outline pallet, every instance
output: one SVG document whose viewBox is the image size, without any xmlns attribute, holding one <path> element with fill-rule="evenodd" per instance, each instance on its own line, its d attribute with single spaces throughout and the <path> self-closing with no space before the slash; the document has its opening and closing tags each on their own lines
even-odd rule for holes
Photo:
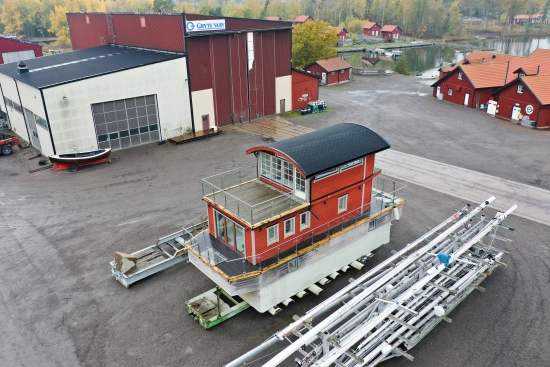
<svg viewBox="0 0 550 367">
<path fill-rule="evenodd" d="M 250 305 L 244 301 L 239 302 L 222 289 L 218 287 L 210 290 L 190 300 L 185 304 L 188 314 L 194 317 L 204 329 L 209 329 L 247 309 Z M 227 299 L 230 303 L 225 302 L 224 299 Z"/>
<path fill-rule="evenodd" d="M 207 138 L 211 136 L 215 136 L 221 134 L 222 130 L 223 129 L 217 129 L 216 131 L 208 130 L 199 131 L 192 133 L 180 135 L 172 138 L 169 138 L 168 141 L 175 144 L 180 144 L 187 143 L 193 141 Z"/>
</svg>

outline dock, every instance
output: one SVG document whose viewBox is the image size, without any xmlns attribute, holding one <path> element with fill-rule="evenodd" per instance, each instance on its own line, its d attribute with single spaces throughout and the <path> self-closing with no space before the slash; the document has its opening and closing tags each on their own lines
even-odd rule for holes
<svg viewBox="0 0 550 367">
<path fill-rule="evenodd" d="M 217 128 L 219 129 L 213 129 L 205 130 L 184 134 L 174 137 L 168 139 L 169 142 L 176 144 L 180 144 L 187 143 L 193 141 L 207 138 L 213 136 L 219 135 L 224 130 Z"/>
</svg>

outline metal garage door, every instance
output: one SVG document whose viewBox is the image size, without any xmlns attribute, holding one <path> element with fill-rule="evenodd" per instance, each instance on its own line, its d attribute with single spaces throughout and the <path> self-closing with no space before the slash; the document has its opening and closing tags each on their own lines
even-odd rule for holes
<svg viewBox="0 0 550 367">
<path fill-rule="evenodd" d="M 113 101 L 94 104 L 91 106 L 94 120 L 98 144 L 99 148 L 110 148 L 114 150 L 146 143 L 159 140 L 159 128 L 158 113 L 156 95 L 143 96 Z"/>
<path fill-rule="evenodd" d="M 35 59 L 35 54 L 34 50 L 24 50 L 26 51 L 22 51 L 8 52 L 2 53 L 2 57 L 4 61 L 4 64 L 16 62 L 23 60 Z"/>
</svg>

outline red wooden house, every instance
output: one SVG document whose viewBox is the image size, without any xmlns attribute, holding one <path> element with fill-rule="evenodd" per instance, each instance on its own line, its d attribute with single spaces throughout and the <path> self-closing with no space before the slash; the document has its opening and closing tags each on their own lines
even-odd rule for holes
<svg viewBox="0 0 550 367">
<path fill-rule="evenodd" d="M 278 21 L 282 21 L 283 19 L 279 16 L 266 16 L 265 18 L 264 16 L 264 20 Z"/>
<path fill-rule="evenodd" d="M 293 23 L 296 25 L 305 23 L 305 22 L 314 20 L 311 16 L 307 15 L 300 15 L 295 19 Z"/>
<path fill-rule="evenodd" d="M 319 100 L 319 84 L 320 76 L 314 75 L 311 73 L 296 69 L 292 69 L 292 109 L 297 110 L 307 106 L 308 102 Z"/>
<path fill-rule="evenodd" d="M 376 36 L 381 36 L 381 30 L 382 28 L 375 22 L 369 22 L 363 25 L 363 35 L 369 36 L 373 36 L 378 37 Z"/>
<path fill-rule="evenodd" d="M 385 25 L 381 30 L 382 37 L 387 40 L 391 41 L 400 39 L 402 34 L 402 31 L 400 27 L 396 25 Z"/>
<path fill-rule="evenodd" d="M 550 75 L 524 75 L 508 83 L 504 86 L 496 90 L 494 94 L 498 96 L 498 102 L 496 116 L 514 121 L 527 120 L 533 123 L 532 127 L 543 128 L 550 128 Z"/>
<path fill-rule="evenodd" d="M 509 63 L 502 63 L 500 64 L 491 64 L 487 65 L 481 64 L 465 65 L 461 65 L 451 71 L 432 85 L 434 97 L 470 108 L 480 108 L 481 104 L 486 104 L 492 97 L 494 91 L 506 83 L 506 81 L 515 78 L 512 72 L 508 76 Z"/>
<path fill-rule="evenodd" d="M 329 59 L 319 60 L 305 67 L 305 70 L 310 72 L 321 77 L 323 84 L 329 85 L 347 82 L 350 80 L 352 66 L 344 60 L 338 57 Z"/>
<path fill-rule="evenodd" d="M 339 42 L 341 42 L 345 41 L 346 38 L 348 33 L 350 33 L 343 27 L 328 27 L 331 29 L 335 30 L 335 31 L 339 37 Z"/>
<path fill-rule="evenodd" d="M 0 37 L 0 64 L 15 62 L 31 59 L 43 56 L 42 49 L 40 45 L 35 44 L 21 41 L 17 39 L 2 37 Z"/>
<path fill-rule="evenodd" d="M 361 256 L 388 242 L 391 216 L 394 210 L 404 204 L 401 199 L 395 200 L 373 188 L 373 181 L 381 172 L 374 168 L 375 154 L 390 147 L 386 140 L 368 128 L 357 124 L 345 123 L 267 145 L 255 147 L 246 152 L 257 157 L 257 164 L 203 179 L 203 199 L 207 202 L 209 230 L 201 233 L 188 245 L 190 261 L 231 296 L 238 295 L 260 312 L 276 312 L 271 308 L 292 296 L 311 288 L 312 284 L 346 266 Z M 373 192 L 380 193 L 381 197 L 373 196 Z"/>
</svg>

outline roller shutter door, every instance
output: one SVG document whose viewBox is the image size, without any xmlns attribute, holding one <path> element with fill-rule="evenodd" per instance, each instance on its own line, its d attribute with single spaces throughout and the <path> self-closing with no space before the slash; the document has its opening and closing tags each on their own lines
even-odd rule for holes
<svg viewBox="0 0 550 367">
<path fill-rule="evenodd" d="M 158 118 L 158 112 L 156 95 L 150 95 L 93 104 L 92 110 L 99 149 L 110 148 L 114 150 L 147 143 L 159 140 L 159 134 L 160 126 Z"/>
</svg>

